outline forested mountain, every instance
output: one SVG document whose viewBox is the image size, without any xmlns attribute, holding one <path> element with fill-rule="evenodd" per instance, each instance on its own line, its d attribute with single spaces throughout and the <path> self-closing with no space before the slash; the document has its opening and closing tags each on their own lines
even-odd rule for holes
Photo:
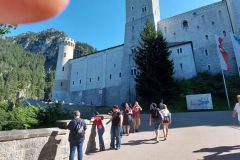
<svg viewBox="0 0 240 160">
<path fill-rule="evenodd" d="M 57 59 L 58 48 L 59 46 L 58 41 L 59 39 L 67 36 L 64 32 L 61 32 L 54 29 L 50 29 L 37 33 L 29 32 L 21 34 L 15 37 L 9 38 L 10 39 L 17 44 L 18 44 L 25 48 L 25 50 L 29 51 L 36 54 L 41 54 L 46 58 L 45 67 L 46 70 L 52 69 L 55 70 Z M 76 42 L 76 47 L 74 53 L 74 58 L 76 58 L 80 57 L 84 55 L 90 54 L 97 51 L 96 50 L 96 49 L 89 45 L 85 43 Z"/>
<path fill-rule="evenodd" d="M 13 43 L 12 41 L 0 39 L 0 101 L 9 99 L 13 101 L 16 97 L 16 95 L 19 91 L 23 91 L 26 97 L 37 98 L 43 98 L 44 94 L 45 80 L 45 75 L 44 66 L 45 60 L 42 55 L 33 54 L 27 51 L 22 47 L 18 45 Z"/>
</svg>

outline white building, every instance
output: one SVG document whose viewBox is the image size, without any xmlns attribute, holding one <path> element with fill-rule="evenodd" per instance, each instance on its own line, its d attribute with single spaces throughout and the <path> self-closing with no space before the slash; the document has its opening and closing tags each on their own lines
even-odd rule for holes
<svg viewBox="0 0 240 160">
<path fill-rule="evenodd" d="M 203 72 L 220 73 L 220 66 L 216 49 L 215 34 L 220 35 L 224 38 L 225 44 L 224 44 L 230 55 L 231 71 L 229 74 L 235 75 L 238 71 L 229 33 L 232 32 L 236 34 L 240 34 L 240 10 L 236 7 L 240 5 L 240 0 L 225 0 L 178 15 L 166 19 L 160 20 L 160 15 L 159 0 L 126 0 L 126 14 L 125 37 L 124 44 L 99 51 L 94 54 L 83 57 L 77 59 L 73 59 L 73 53 L 75 45 L 74 41 L 68 38 L 61 40 L 59 50 L 54 93 L 53 94 L 53 99 L 63 100 L 67 102 L 90 104 L 100 106 L 118 104 L 126 101 L 133 102 L 136 98 L 135 81 L 135 77 L 138 72 L 134 59 L 135 49 L 139 43 L 140 34 L 145 26 L 147 19 L 154 23 L 157 29 L 163 33 L 169 43 L 169 50 L 172 52 L 170 58 L 173 60 L 175 73 L 174 78 L 179 79 L 188 79 L 194 77 L 199 72 Z"/>
</svg>

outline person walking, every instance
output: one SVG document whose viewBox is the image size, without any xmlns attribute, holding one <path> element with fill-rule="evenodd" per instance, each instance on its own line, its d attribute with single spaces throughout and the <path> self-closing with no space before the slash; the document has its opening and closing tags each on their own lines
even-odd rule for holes
<svg viewBox="0 0 240 160">
<path fill-rule="evenodd" d="M 237 96 L 237 101 L 238 101 L 235 106 L 233 113 L 233 118 L 236 118 L 236 115 L 238 115 L 238 120 L 240 125 L 240 95 Z"/>
<path fill-rule="evenodd" d="M 70 145 L 70 160 L 74 160 L 75 154 L 76 149 L 77 149 L 78 155 L 78 160 L 82 160 L 83 158 L 83 145 L 85 138 L 85 132 L 87 128 L 85 121 L 79 117 L 81 116 L 80 111 L 75 111 L 73 114 L 74 118 L 75 119 L 71 120 L 67 127 L 70 131 L 68 141 L 69 139 Z"/>
<path fill-rule="evenodd" d="M 142 109 L 138 102 L 136 101 L 134 105 L 132 110 L 133 114 L 134 121 L 134 125 L 133 129 L 134 127 L 134 132 L 138 132 L 139 130 L 140 124 L 141 122 L 140 117 L 140 113 L 142 110 Z"/>
<path fill-rule="evenodd" d="M 151 127 L 153 123 L 154 127 L 154 129 L 156 137 L 156 140 L 159 144 L 159 131 L 161 126 L 162 118 L 161 120 L 160 110 L 157 105 L 156 103 L 152 103 L 150 106 L 149 122 L 149 126 Z"/>
<path fill-rule="evenodd" d="M 123 117 L 121 112 L 120 111 L 119 107 L 116 105 L 114 105 L 112 111 L 112 118 L 106 123 L 107 125 L 112 122 L 111 129 L 111 138 L 110 149 L 114 149 L 119 150 L 121 146 L 121 137 L 122 127 Z M 115 143 L 115 138 L 116 140 L 116 146 Z"/>
<path fill-rule="evenodd" d="M 128 103 L 125 103 L 123 113 L 123 134 L 127 135 L 128 137 L 130 133 L 130 128 L 132 121 L 132 110 L 129 106 Z"/>
<path fill-rule="evenodd" d="M 95 111 L 94 116 L 91 120 L 97 128 L 98 135 L 99 141 L 99 143 L 100 151 L 104 151 L 105 150 L 105 146 L 104 142 L 103 135 L 105 131 L 105 128 L 104 128 L 102 120 L 104 119 L 103 116 L 99 116 L 99 114 L 100 113 L 96 112 Z"/>
<path fill-rule="evenodd" d="M 171 124 L 172 123 L 171 114 L 168 109 L 167 106 L 168 105 L 163 104 L 163 108 L 160 112 L 162 119 L 163 126 L 164 140 L 167 140 L 168 132 L 170 123 Z"/>
</svg>

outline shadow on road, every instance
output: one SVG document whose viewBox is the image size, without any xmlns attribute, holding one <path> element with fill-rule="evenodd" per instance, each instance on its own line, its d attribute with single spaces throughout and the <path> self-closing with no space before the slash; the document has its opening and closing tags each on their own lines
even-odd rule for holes
<svg viewBox="0 0 240 160">
<path fill-rule="evenodd" d="M 240 160 L 240 146 L 221 146 L 223 147 L 208 148 L 204 148 L 197 151 L 192 152 L 195 153 L 204 153 L 202 152 L 209 153 L 213 153 L 213 154 L 206 156 L 204 156 L 202 160 Z M 229 152 L 233 151 L 235 150 L 239 150 L 237 152 L 239 153 L 231 153 Z"/>
<path fill-rule="evenodd" d="M 154 137 L 154 139 L 150 139 L 138 140 L 132 140 L 127 142 L 129 143 L 124 143 L 121 145 L 128 145 L 133 146 L 147 144 L 156 144 L 157 143 L 155 139 Z"/>
</svg>

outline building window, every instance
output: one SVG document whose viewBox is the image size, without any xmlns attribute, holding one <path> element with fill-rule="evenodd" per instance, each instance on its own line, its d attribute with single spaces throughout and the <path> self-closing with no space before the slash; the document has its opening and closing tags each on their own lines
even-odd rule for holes
<svg viewBox="0 0 240 160">
<path fill-rule="evenodd" d="M 218 14 L 219 18 L 222 19 L 222 11 L 220 10 L 219 9 Z"/>
<path fill-rule="evenodd" d="M 133 5 L 131 9 L 134 10 L 134 9 Z"/>
<path fill-rule="evenodd" d="M 122 77 L 122 73 L 120 71 L 119 75 L 120 79 Z"/>
<path fill-rule="evenodd" d="M 183 69 L 183 64 L 181 62 L 180 67 L 182 71 Z"/>
<path fill-rule="evenodd" d="M 198 24 L 197 29 L 200 29 L 200 26 Z"/>
<path fill-rule="evenodd" d="M 137 52 L 136 48 L 132 47 L 131 50 L 132 54 L 135 54 Z"/>
<path fill-rule="evenodd" d="M 80 79 L 80 83 L 81 85 L 81 81 Z"/>
<path fill-rule="evenodd" d="M 66 53 L 64 51 L 64 57 L 66 57 Z"/>
<path fill-rule="evenodd" d="M 110 73 L 109 78 L 112 79 L 112 75 Z"/>
<path fill-rule="evenodd" d="M 116 68 L 116 64 L 114 64 L 114 68 Z"/>
<path fill-rule="evenodd" d="M 147 7 L 146 6 L 142 8 L 142 11 L 143 13 L 147 11 Z"/>
<path fill-rule="evenodd" d="M 208 70 L 210 73 L 211 70 L 211 66 L 209 64 L 208 66 Z"/>
<path fill-rule="evenodd" d="M 98 75 L 98 81 L 100 81 L 100 77 Z"/>
<path fill-rule="evenodd" d="M 179 47 L 177 50 L 178 55 L 180 52 Z"/>
<path fill-rule="evenodd" d="M 77 74 L 78 76 L 78 71 Z"/>
<path fill-rule="evenodd" d="M 62 81 L 60 85 L 63 86 L 63 82 Z"/>
<path fill-rule="evenodd" d="M 208 50 L 205 50 L 205 55 L 208 56 L 209 54 L 208 55 Z"/>
<path fill-rule="evenodd" d="M 224 29 L 223 34 L 223 36 L 226 37 L 227 35 L 226 31 Z"/>
<path fill-rule="evenodd" d="M 183 51 L 181 47 L 180 49 L 180 53 L 184 52 Z"/>
<path fill-rule="evenodd" d="M 62 71 L 64 71 L 64 67 L 62 67 Z"/>
<path fill-rule="evenodd" d="M 205 23 L 206 21 L 205 15 L 202 15 L 201 18 L 202 18 L 202 22 Z"/>
<path fill-rule="evenodd" d="M 89 81 L 91 82 L 92 80 L 90 77 Z"/>
<path fill-rule="evenodd" d="M 214 25 L 215 25 L 215 22 L 213 20 L 211 24 Z"/>
<path fill-rule="evenodd" d="M 132 31 L 134 31 L 134 26 L 132 26 Z"/>
<path fill-rule="evenodd" d="M 173 36 L 175 37 L 176 36 L 176 32 L 173 32 Z"/>
<path fill-rule="evenodd" d="M 132 17 L 132 21 L 136 20 L 134 19 L 136 18 Z"/>
<path fill-rule="evenodd" d="M 72 84 L 74 85 L 75 83 L 73 80 Z"/>
<path fill-rule="evenodd" d="M 206 40 L 209 40 L 209 36 L 207 35 L 205 35 Z"/>
<path fill-rule="evenodd" d="M 184 20 L 182 24 L 183 25 L 183 29 L 186 30 L 188 29 L 189 25 L 187 20 Z"/>
<path fill-rule="evenodd" d="M 137 76 L 137 69 L 136 68 L 132 68 L 131 71 L 131 75 L 135 76 L 136 74 Z"/>
<path fill-rule="evenodd" d="M 164 32 L 167 33 L 167 27 L 164 27 Z"/>
</svg>

